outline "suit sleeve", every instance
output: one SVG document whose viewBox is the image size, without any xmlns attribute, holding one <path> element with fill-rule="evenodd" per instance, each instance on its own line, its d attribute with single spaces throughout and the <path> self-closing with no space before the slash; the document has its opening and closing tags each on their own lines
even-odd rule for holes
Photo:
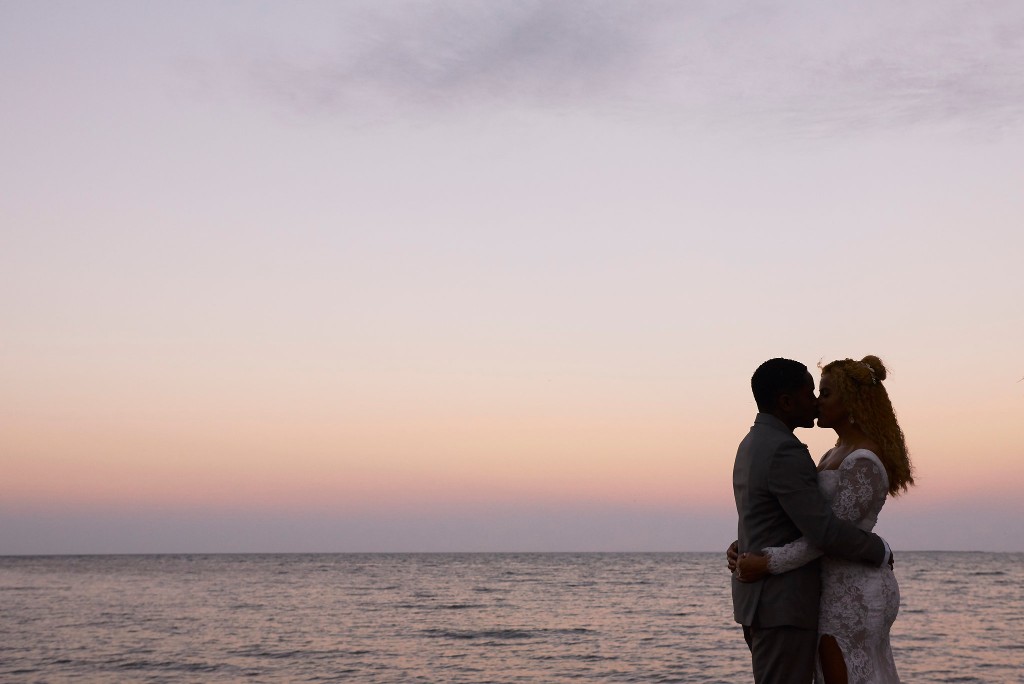
<svg viewBox="0 0 1024 684">
<path fill-rule="evenodd" d="M 816 471 L 806 447 L 795 441 L 781 446 L 774 456 L 769 471 L 769 489 L 777 498 L 785 512 L 811 544 L 828 554 L 880 566 L 886 558 L 885 544 L 878 536 L 860 529 L 850 523 L 837 518 L 818 488 Z"/>
<path fill-rule="evenodd" d="M 840 519 L 856 524 L 862 521 L 867 516 L 875 502 L 885 498 L 887 491 L 887 481 L 883 467 L 871 459 L 850 457 L 846 459 L 838 471 L 839 479 L 836 498 L 832 505 L 833 514 Z M 811 545 L 805 536 L 780 547 L 769 547 L 761 550 L 768 557 L 768 570 L 773 574 L 780 574 L 801 566 L 823 555 L 820 549 Z"/>
</svg>

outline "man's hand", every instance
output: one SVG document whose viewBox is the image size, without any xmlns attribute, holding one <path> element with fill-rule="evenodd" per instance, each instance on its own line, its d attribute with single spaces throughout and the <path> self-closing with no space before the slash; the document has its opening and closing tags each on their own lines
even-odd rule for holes
<svg viewBox="0 0 1024 684">
<path fill-rule="evenodd" d="M 726 553 L 727 557 L 727 565 L 730 573 L 734 573 L 736 569 L 739 555 L 738 550 L 738 540 L 733 542 L 728 548 Z"/>
</svg>

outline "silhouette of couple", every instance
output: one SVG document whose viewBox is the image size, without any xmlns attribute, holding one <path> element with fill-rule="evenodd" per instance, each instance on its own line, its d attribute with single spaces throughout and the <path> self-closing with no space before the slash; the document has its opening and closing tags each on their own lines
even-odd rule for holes
<svg viewBox="0 0 1024 684">
<path fill-rule="evenodd" d="M 889 632 L 899 608 L 899 589 L 892 571 L 892 553 L 885 541 L 871 532 L 887 496 L 906 491 L 913 481 L 906 445 L 884 386 L 887 370 L 877 357 L 869 356 L 861 360 L 841 359 L 821 367 L 820 396 L 815 395 L 815 381 L 804 364 L 781 357 L 764 362 L 755 372 L 750 382 L 758 411 L 754 424 L 739 446 L 732 476 L 738 519 L 738 537 L 726 553 L 731 572 L 734 615 L 750 648 L 755 681 L 759 684 L 797 683 L 852 684 L 886 684 L 899 681 L 889 642 Z M 813 428 L 816 419 L 818 427 L 834 429 L 838 442 L 815 465 L 806 446 L 795 437 L 794 428 Z"/>
</svg>

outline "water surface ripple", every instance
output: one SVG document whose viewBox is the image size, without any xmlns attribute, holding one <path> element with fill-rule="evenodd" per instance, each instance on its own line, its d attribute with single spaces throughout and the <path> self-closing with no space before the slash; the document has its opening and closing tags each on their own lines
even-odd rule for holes
<svg viewBox="0 0 1024 684">
<path fill-rule="evenodd" d="M 723 553 L 567 554 L 422 554 L 62 556 L 0 557 L 0 680 L 7 682 L 340 682 L 381 683 L 650 682 L 750 682 L 749 658 L 738 627 L 733 623 Z M 1024 658 L 1023 554 L 951 553 L 899 553 L 897 568 L 903 603 L 893 634 L 893 648 L 902 679 L 909 682 L 1020 682 Z"/>
</svg>

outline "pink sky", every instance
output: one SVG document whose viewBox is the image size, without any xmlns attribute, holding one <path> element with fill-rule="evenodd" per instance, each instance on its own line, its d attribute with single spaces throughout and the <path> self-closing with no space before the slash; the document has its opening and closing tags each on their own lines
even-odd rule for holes
<svg viewBox="0 0 1024 684">
<path fill-rule="evenodd" d="M 1024 550 L 1018 490 L 1024 479 L 1020 418 L 1024 405 L 1023 269 L 1024 91 L 1020 45 L 992 28 L 1022 26 L 1018 4 L 995 2 L 976 12 L 956 3 L 874 7 L 870 13 L 808 3 L 749 16 L 716 3 L 622 9 L 616 3 L 463 5 L 358 3 L 172 4 L 7 2 L 0 6 L 0 142 L 5 150 L 0 211 L 0 553 L 435 550 L 719 550 L 735 533 L 730 482 L 733 451 L 755 415 L 748 377 L 762 360 L 782 354 L 808 363 L 877 353 L 893 370 L 888 384 L 917 466 L 919 487 L 885 507 L 879 529 L 897 549 Z M 799 432 L 816 457 L 830 445 L 829 433 Z"/>
</svg>

